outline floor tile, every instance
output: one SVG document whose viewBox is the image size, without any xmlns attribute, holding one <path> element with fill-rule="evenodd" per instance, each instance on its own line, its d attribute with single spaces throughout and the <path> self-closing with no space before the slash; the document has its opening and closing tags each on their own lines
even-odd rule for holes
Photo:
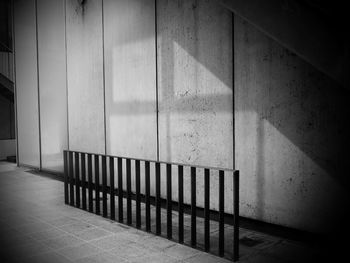
<svg viewBox="0 0 350 263">
<path fill-rule="evenodd" d="M 96 254 L 99 254 L 103 252 L 102 250 L 89 244 L 85 243 L 75 247 L 69 247 L 58 250 L 57 252 L 62 255 L 73 261 Z"/>
<path fill-rule="evenodd" d="M 59 249 L 66 247 L 72 247 L 77 246 L 83 243 L 84 241 L 72 235 L 66 234 L 61 236 L 60 236 L 46 240 L 43 241 L 47 246 L 51 248 L 56 250 Z"/>
<path fill-rule="evenodd" d="M 219 263 L 231 263 L 232 261 L 222 258 L 218 257 L 205 253 L 200 253 L 192 257 L 185 260 L 184 262 L 189 263 L 214 263 L 212 262 Z"/>
<path fill-rule="evenodd" d="M 177 244 L 175 245 L 165 249 L 164 252 L 166 254 L 181 260 L 192 257 L 197 254 L 201 252 L 197 250 L 183 245 Z"/>
<path fill-rule="evenodd" d="M 70 260 L 63 256 L 58 254 L 55 252 L 47 252 L 49 253 L 45 253 L 33 256 L 26 259 L 26 263 L 67 263 L 71 262 Z"/>
<path fill-rule="evenodd" d="M 126 245 L 124 244 L 122 244 L 111 250 L 110 249 L 110 253 L 114 254 L 125 259 L 130 260 L 137 257 L 142 257 L 149 256 L 150 254 L 150 249 L 145 248 L 138 246 L 136 246 L 136 244 L 131 243 Z"/>
<path fill-rule="evenodd" d="M 136 243 L 135 242 L 127 239 L 123 239 L 118 236 L 118 234 L 114 234 L 114 235 L 102 238 L 95 240 L 90 241 L 89 243 L 95 246 L 105 250 L 111 250 L 118 247 L 132 243 Z"/>
<path fill-rule="evenodd" d="M 124 259 L 112 254 L 105 252 L 102 253 L 93 255 L 86 257 L 81 258 L 75 261 L 77 263 L 126 263 L 128 262 Z"/>
<path fill-rule="evenodd" d="M 84 222 L 76 222 L 78 223 L 69 224 L 57 227 L 61 229 L 63 229 L 62 230 L 72 234 L 76 234 L 89 229 L 93 228 L 94 226 L 91 225 Z"/>
<path fill-rule="evenodd" d="M 64 204 L 63 183 L 37 174 L 26 171 L 31 169 L 19 168 L 12 164 L 0 162 L 0 183 L 2 187 L 0 194 L 0 262 L 32 263 L 89 262 L 169 262 L 195 262 L 202 263 L 213 262 L 224 263 L 233 261 L 214 256 L 149 233 L 134 229 L 135 219 L 133 214 L 133 226 L 128 226 Z M 314 251 L 305 245 L 279 238 L 255 231 L 240 229 L 240 262 L 252 263 L 299 262 L 308 258 L 304 254 L 310 254 L 312 263 Z M 225 256 L 228 258 L 232 257 L 232 226 L 225 225 Z M 211 237 L 211 252 L 217 251 L 218 241 L 218 222 L 210 221 Z M 189 245 L 191 219 L 190 215 L 185 214 L 185 239 Z M 197 230 L 199 247 L 203 245 L 203 219 L 198 219 Z M 178 237 L 178 229 L 177 212 L 173 210 L 173 236 L 176 241 Z M 162 224 L 162 235 L 166 235 L 166 210 L 161 208 Z M 152 231 L 155 231 L 155 208 L 151 206 L 152 220 L 151 218 Z M 142 203 L 142 229 L 145 229 L 144 206 Z M 124 206 L 124 216 L 126 219 L 126 206 Z M 133 200 L 132 206 L 135 213 L 135 204 Z"/>
<path fill-rule="evenodd" d="M 95 227 L 97 228 L 93 228 L 77 233 L 76 236 L 86 241 L 89 241 L 112 235 L 113 233 L 106 231 L 100 228 L 99 228 Z"/>
</svg>

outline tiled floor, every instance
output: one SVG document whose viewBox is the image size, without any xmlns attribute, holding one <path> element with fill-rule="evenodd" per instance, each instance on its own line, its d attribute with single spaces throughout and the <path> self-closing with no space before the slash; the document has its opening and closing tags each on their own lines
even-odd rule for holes
<svg viewBox="0 0 350 263">
<path fill-rule="evenodd" d="M 22 262 L 35 263 L 48 262 L 52 263 L 65 262 L 154 262 L 196 262 L 200 263 L 213 262 L 232 262 L 227 259 L 221 258 L 177 243 L 95 215 L 76 208 L 65 205 L 63 195 L 63 183 L 53 179 L 28 172 L 28 168 L 19 168 L 12 164 L 0 161 L 0 262 Z M 314 255 L 314 250 L 304 244 L 294 242 L 245 229 L 240 229 L 240 262 L 311 262 Z M 228 236 L 233 235 L 231 226 L 226 226 L 226 232 Z M 216 239 L 212 238 L 213 246 L 215 249 Z M 198 235 L 201 237 L 199 220 Z M 216 229 L 214 224 L 212 228 L 215 236 Z M 226 247 L 232 247 L 228 240 Z M 226 253 L 226 257 L 230 258 L 230 253 Z M 202 239 L 198 238 L 199 244 Z"/>
</svg>

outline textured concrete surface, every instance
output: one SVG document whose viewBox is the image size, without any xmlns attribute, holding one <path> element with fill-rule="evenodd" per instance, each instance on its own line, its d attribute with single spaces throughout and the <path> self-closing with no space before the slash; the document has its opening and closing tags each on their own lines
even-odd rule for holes
<svg viewBox="0 0 350 263">
<path fill-rule="evenodd" d="M 38 29 L 37 43 L 38 47 L 39 85 L 40 90 L 39 95 L 40 110 L 41 154 L 42 168 L 55 171 L 62 171 L 63 167 L 62 151 L 68 147 L 67 110 L 66 67 L 65 44 L 65 15 L 64 2 L 55 0 L 37 0 L 37 23 Z"/>
<path fill-rule="evenodd" d="M 221 258 L 154 235 L 81 210 L 64 204 L 63 183 L 29 171 L 6 162 L 0 162 L 0 183 L 2 187 L 0 194 L 0 261 L 5 263 L 14 262 L 53 263 L 64 262 L 179 262 L 187 263 L 192 262 L 201 263 L 205 262 L 226 263 L 230 262 L 232 245 L 230 241 L 232 234 L 232 226 L 225 225 L 225 258 Z M 240 228 L 240 262 L 309 262 L 316 254 L 314 249 L 308 245 L 298 242 L 294 242 L 274 236 L 246 229 Z M 211 253 L 217 253 L 217 222 L 211 222 Z M 197 233 L 199 248 L 203 248 L 203 220 L 198 220 Z M 190 217 L 185 216 L 185 244 L 189 245 L 189 231 Z M 177 217 L 174 213 L 174 241 L 178 240 L 176 227 Z M 165 222 L 166 214 L 164 209 L 162 215 L 162 222 Z M 166 227 L 162 225 L 162 235 L 166 235 Z M 154 220 L 152 220 L 152 231 L 154 231 Z M 145 222 L 143 217 L 142 229 Z M 154 209 L 150 212 L 154 215 Z M 141 213 L 144 217 L 144 209 Z"/>
<path fill-rule="evenodd" d="M 106 141 L 108 154 L 157 160 L 157 150 L 156 73 L 155 26 L 155 0 L 132 0 L 115 1 L 103 1 L 104 15 L 105 81 L 106 103 Z"/>
<path fill-rule="evenodd" d="M 15 45 L 16 85 L 16 93 L 18 133 L 17 138 L 19 142 L 18 149 L 18 159 L 20 163 L 37 167 L 39 167 L 40 162 L 39 135 L 38 89 L 37 68 L 36 26 L 36 13 L 34 0 L 20 0 L 14 2 L 14 31 Z"/>
<path fill-rule="evenodd" d="M 229 168 L 233 168 L 233 142 L 232 69 L 232 20 L 231 13 L 213 1 L 159 1 L 157 8 L 158 24 L 157 28 L 158 38 L 159 114 L 160 160 Z"/>
<path fill-rule="evenodd" d="M 66 0 L 66 28 L 67 50 L 67 74 L 68 96 L 68 114 L 69 136 L 69 145 L 70 149 L 90 152 L 105 153 L 104 118 L 103 62 L 102 20 L 102 2 L 94 0 L 84 1 L 84 5 L 80 5 L 80 1 L 72 0 Z"/>
<path fill-rule="evenodd" d="M 233 168 L 233 110 L 232 87 L 232 16 L 230 12 L 214 1 L 158 1 L 157 9 L 158 55 L 159 111 L 159 144 L 160 160 L 199 165 L 229 168 Z M 198 175 L 198 194 L 202 189 L 204 176 Z M 211 206 L 215 208 L 218 207 L 217 195 L 213 193 Z M 213 175 L 212 187 L 217 185 L 218 177 Z M 226 183 L 228 192 L 232 183 L 229 177 Z M 227 201 L 226 211 L 232 211 L 232 205 Z M 189 176 L 184 176 L 185 185 L 189 186 Z M 185 194 L 185 202 L 189 202 L 190 196 Z M 202 200 L 198 199 L 198 204 L 202 205 Z M 174 187 L 177 185 L 177 181 L 173 181 Z M 190 171 L 184 171 L 187 175 Z M 162 189 L 166 189 L 164 184 Z"/>
<path fill-rule="evenodd" d="M 347 181 L 344 171 L 347 152 L 348 130 L 344 121 L 347 117 L 349 93 L 340 87 L 336 83 L 259 31 L 248 23 L 237 17 L 235 17 L 235 114 L 236 168 L 241 171 L 241 212 L 245 216 L 309 231 L 327 232 L 332 224 L 343 217 L 338 213 L 342 202 L 347 207 L 346 194 Z"/>
</svg>

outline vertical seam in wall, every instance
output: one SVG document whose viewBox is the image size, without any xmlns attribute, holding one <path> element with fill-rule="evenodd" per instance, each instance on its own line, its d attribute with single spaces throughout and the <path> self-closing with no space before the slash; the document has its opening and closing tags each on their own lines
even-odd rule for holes
<svg viewBox="0 0 350 263">
<path fill-rule="evenodd" d="M 158 43 L 157 24 L 157 0 L 155 0 L 155 66 L 156 84 L 156 124 L 157 146 L 157 161 L 159 161 L 159 111 L 158 88 L 158 49 L 157 45 Z"/>
<path fill-rule="evenodd" d="M 15 1 L 11 0 L 12 16 L 12 42 L 13 48 L 12 46 L 13 54 L 13 63 L 12 67 L 13 72 L 14 92 L 14 96 L 15 120 L 15 130 L 16 148 L 16 165 L 19 166 L 19 156 L 18 137 L 18 126 L 17 107 L 17 99 L 16 70 L 15 50 L 15 21 L 14 2 Z"/>
<path fill-rule="evenodd" d="M 103 0 L 101 1 L 102 9 L 102 55 L 103 73 L 103 96 L 104 114 L 104 132 L 105 154 L 107 154 L 107 147 L 106 128 L 106 105 L 105 86 L 105 48 L 104 29 L 104 2 Z"/>
<path fill-rule="evenodd" d="M 36 49 L 37 67 L 37 85 L 38 103 L 38 119 L 39 137 L 39 168 L 41 171 L 42 167 L 42 158 L 41 139 L 41 123 L 40 104 L 40 92 L 39 66 L 39 57 L 38 38 L 38 19 L 37 4 L 37 0 L 35 0 L 35 12 L 36 30 Z"/>
<path fill-rule="evenodd" d="M 69 142 L 69 112 L 68 93 L 68 73 L 67 50 L 67 26 L 66 19 L 67 21 L 66 10 L 66 0 L 64 0 L 64 26 L 65 44 L 65 73 L 66 91 L 66 116 L 67 138 L 67 146 L 68 150 L 70 149 Z"/>
<path fill-rule="evenodd" d="M 232 12 L 231 18 L 232 16 L 232 30 L 231 28 L 232 34 L 231 44 L 232 46 L 232 111 L 233 117 L 232 115 L 233 127 L 233 168 L 235 171 L 236 167 L 236 157 L 235 155 L 236 143 L 235 120 L 235 59 L 234 50 L 235 52 L 234 46 L 235 48 L 234 41 L 235 43 L 234 38 L 235 34 L 234 33 L 234 24 L 235 26 L 234 20 L 235 16 L 233 12 Z"/>
</svg>

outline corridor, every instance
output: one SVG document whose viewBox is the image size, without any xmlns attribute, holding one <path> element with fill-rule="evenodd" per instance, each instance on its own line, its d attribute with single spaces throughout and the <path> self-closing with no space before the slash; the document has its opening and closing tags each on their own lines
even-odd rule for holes
<svg viewBox="0 0 350 263">
<path fill-rule="evenodd" d="M 1 249 L 0 256 L 1 262 L 22 262 L 35 263 L 48 262 L 52 263 L 67 262 L 168 262 L 200 263 L 213 262 L 231 262 L 230 260 L 221 258 L 168 240 L 104 218 L 64 204 L 63 183 L 52 175 L 41 173 L 25 168 L 19 168 L 14 164 L 0 161 L 0 184 L 2 189 L 0 193 L 0 245 Z M 315 256 L 312 248 L 307 245 L 251 230 L 240 228 L 240 262 L 297 262 L 306 261 Z M 229 226 L 226 226 L 226 233 L 230 233 Z M 201 235 L 199 233 L 199 245 Z M 226 259 L 231 255 L 225 255 Z"/>
</svg>

